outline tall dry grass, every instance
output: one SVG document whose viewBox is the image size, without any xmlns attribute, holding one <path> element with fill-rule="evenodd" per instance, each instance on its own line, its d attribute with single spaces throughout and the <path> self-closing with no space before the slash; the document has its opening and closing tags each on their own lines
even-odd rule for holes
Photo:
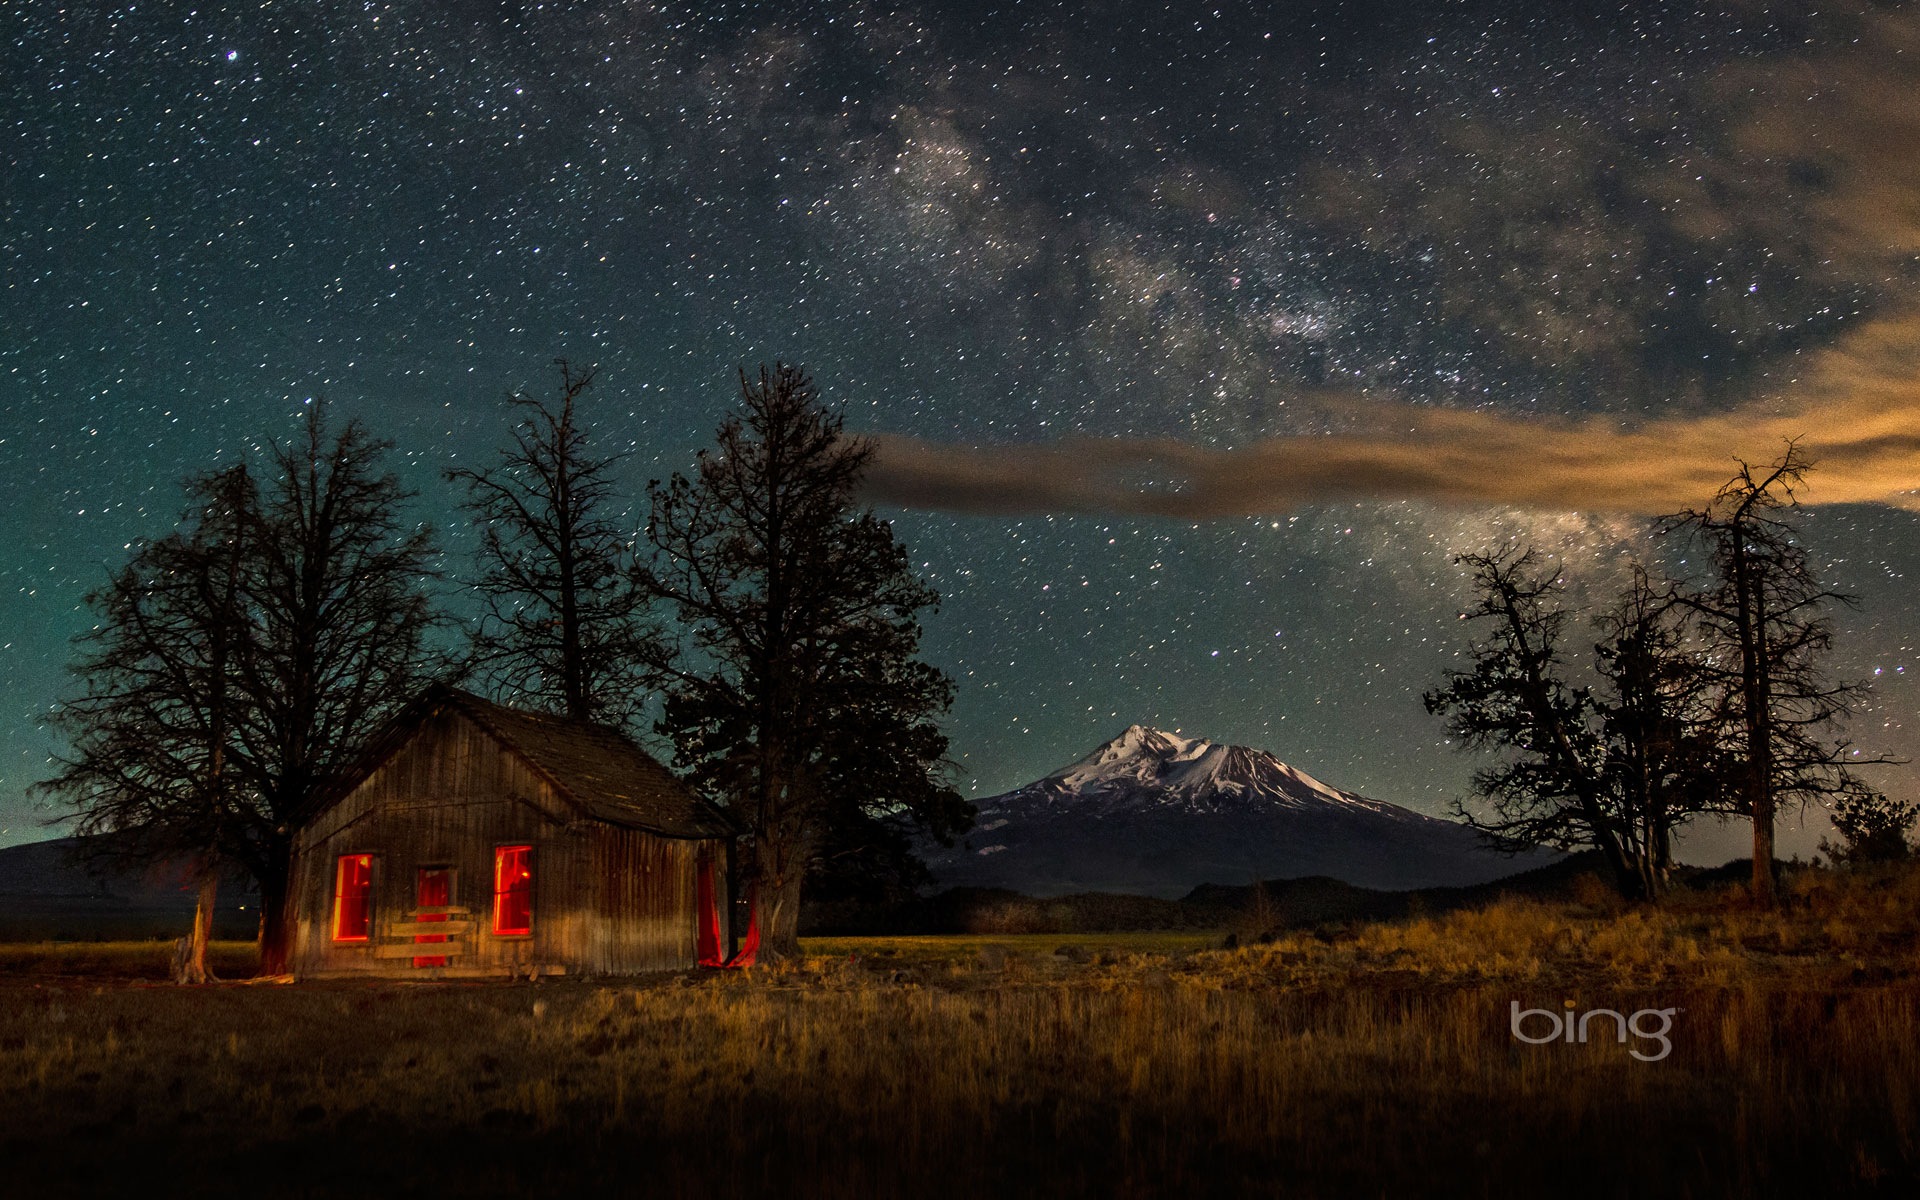
<svg viewBox="0 0 1920 1200">
<path fill-rule="evenodd" d="M 1294 984 L 1332 984 L 1360 976 L 1404 981 L 1542 983 L 1621 988 L 1685 985 L 1733 987 L 1775 982 L 1817 992 L 1909 977 L 1920 968 L 1920 868 L 1898 866 L 1854 873 L 1803 871 L 1787 882 L 1781 910 L 1754 909 L 1738 886 L 1675 894 L 1659 905 L 1628 905 L 1598 888 L 1582 903 L 1514 899 L 1434 917 L 1292 932 L 1246 950 L 1220 964 L 1223 970 Z"/>
<path fill-rule="evenodd" d="M 1660 910 L 1512 902 L 1435 919 L 1306 934 L 1243 950 L 1150 949 L 1143 941 L 957 942 L 948 948 L 836 941 L 816 957 L 778 969 L 623 981 L 482 985 L 354 984 L 177 989 L 15 975 L 0 983 L 0 1162 L 29 1195 L 94 1194 L 120 1187 L 126 1163 L 138 1164 L 145 1192 L 255 1190 L 269 1177 L 277 1194 L 515 1195 L 575 1189 L 621 1195 L 1405 1195 L 1742 1196 L 1786 1192 L 1910 1194 L 1920 1176 L 1920 972 L 1912 940 L 1920 879 L 1895 875 L 1801 883 L 1784 915 L 1751 913 L 1729 897 L 1688 898 Z M 1615 1041 L 1524 1046 L 1507 1029 L 1513 1000 L 1536 1007 L 1676 1008 L 1670 1057 L 1641 1063 Z"/>
</svg>

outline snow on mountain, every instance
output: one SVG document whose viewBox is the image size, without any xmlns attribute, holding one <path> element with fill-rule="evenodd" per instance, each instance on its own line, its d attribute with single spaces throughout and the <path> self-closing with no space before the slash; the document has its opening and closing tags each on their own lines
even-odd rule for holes
<svg viewBox="0 0 1920 1200">
<path fill-rule="evenodd" d="M 1323 875 L 1372 888 L 1409 888 L 1480 883 L 1546 862 L 1546 854 L 1510 857 L 1488 852 L 1465 826 L 1331 787 L 1265 751 L 1133 725 L 1079 761 L 1023 788 L 978 802 L 979 814 L 973 833 L 953 848 L 922 848 L 941 885 L 1005 887 L 1039 896 L 1098 890 L 1178 897 L 1202 883 L 1243 884 L 1254 880 Z"/>
<path fill-rule="evenodd" d="M 1338 791 L 1262 750 L 1216 743 L 1203 738 L 1188 738 L 1135 724 L 1085 758 L 1034 784 L 996 800 L 1031 794 L 1036 798 L 1078 800 L 1099 797 L 1109 806 L 1133 804 L 1180 805 L 1199 810 L 1252 799 L 1301 808 L 1326 801 L 1400 813 L 1408 811 Z"/>
</svg>

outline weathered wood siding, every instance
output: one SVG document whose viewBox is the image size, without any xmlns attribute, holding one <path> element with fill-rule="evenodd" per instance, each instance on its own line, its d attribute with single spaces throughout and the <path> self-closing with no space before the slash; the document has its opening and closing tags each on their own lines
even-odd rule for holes
<svg viewBox="0 0 1920 1200">
<path fill-rule="evenodd" d="M 597 924 L 592 936 L 591 969 L 604 974 L 687 966 L 695 961 L 697 928 L 697 871 L 701 842 L 654 837 L 638 830 L 609 828 L 592 843 L 593 875 L 597 883 L 596 909 L 606 918 Z"/>
<path fill-rule="evenodd" d="M 430 719 L 396 754 L 296 837 L 294 873 L 294 971 L 303 976 L 364 973 L 423 977 L 543 972 L 620 973 L 694 965 L 696 927 L 695 864 L 704 842 L 665 838 L 580 817 L 543 777 L 463 715 L 446 711 Z M 456 937 L 461 950 L 443 967 L 415 967 L 406 952 L 380 949 L 416 904 L 417 871 L 438 866 L 452 869 L 450 905 L 472 910 L 471 926 Z M 532 848 L 532 934 L 496 937 L 492 932 L 494 850 L 515 843 Z M 373 855 L 372 942 L 334 943 L 331 924 L 337 859 L 350 854 Z"/>
</svg>

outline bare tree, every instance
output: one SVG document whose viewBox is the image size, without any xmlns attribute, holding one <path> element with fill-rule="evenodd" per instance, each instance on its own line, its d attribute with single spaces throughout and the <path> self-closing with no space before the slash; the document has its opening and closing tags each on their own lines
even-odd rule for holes
<svg viewBox="0 0 1920 1200">
<path fill-rule="evenodd" d="M 214 496 L 191 531 L 139 547 L 130 563 L 94 600 L 103 618 L 77 668 L 87 681 L 84 695 L 63 704 L 55 715 L 74 745 L 59 774 L 45 785 L 78 809 L 85 832 L 122 832 L 145 854 L 210 849 L 251 876 L 260 888 L 262 972 L 285 970 L 287 891 L 292 836 L 337 776 L 355 759 L 381 724 L 415 693 L 439 664 L 425 649 L 425 635 L 434 620 L 423 585 L 430 577 L 431 534 L 401 511 L 410 494 L 377 466 L 385 448 L 354 421 L 330 439 L 320 405 L 313 406 L 296 441 L 271 446 L 266 487 L 239 468 L 198 489 Z"/>
<path fill-rule="evenodd" d="M 1493 632 L 1472 644 L 1473 667 L 1424 697 L 1429 711 L 1446 717 L 1449 730 L 1468 749 L 1501 751 L 1503 760 L 1474 774 L 1474 786 L 1486 809 L 1456 803 L 1456 813 L 1501 848 L 1518 851 L 1540 845 L 1598 851 L 1622 894 L 1651 899 L 1662 891 L 1670 863 L 1672 830 L 1715 803 L 1711 688 L 1672 611 L 1637 570 L 1631 589 L 1597 622 L 1604 640 L 1594 648 L 1599 687 L 1568 683 L 1569 665 L 1561 648 L 1570 614 L 1557 572 L 1546 569 L 1534 551 L 1509 548 L 1457 559 L 1471 570 L 1479 600 L 1462 618 L 1489 623 Z"/>
<path fill-rule="evenodd" d="M 763 952 L 776 956 L 794 952 L 803 883 L 825 847 L 844 854 L 850 841 L 885 850 L 867 835 L 880 817 L 914 820 L 947 837 L 970 819 L 971 807 L 942 781 L 947 741 L 934 722 L 951 702 L 952 685 L 938 670 L 918 660 L 918 612 L 935 604 L 938 595 L 916 576 L 889 523 L 855 505 L 855 488 L 873 453 L 870 443 L 844 435 L 841 417 L 825 408 L 804 372 L 782 365 L 752 381 L 741 372 L 741 406 L 718 430 L 716 448 L 701 453 L 694 475 L 651 485 L 647 533 L 654 552 L 643 576 L 648 593 L 676 613 L 678 636 L 655 643 L 652 660 L 667 693 L 659 731 L 672 739 L 694 784 L 727 801 L 751 828 L 751 875 Z"/>
<path fill-rule="evenodd" d="M 255 634 L 243 659 L 246 703 L 239 742 L 252 791 L 259 799 L 262 831 L 251 868 L 262 889 L 262 972 L 273 975 L 285 969 L 288 931 L 285 918 L 291 837 L 327 789 L 357 758 L 373 735 L 445 667 L 426 647 L 426 633 L 437 622 L 428 593 L 434 544 L 431 530 L 403 511 L 412 494 L 379 466 L 391 443 L 376 440 L 355 420 L 329 440 L 321 405 L 314 405 L 298 439 L 269 449 L 274 478 L 265 489 L 248 596 Z"/>
<path fill-rule="evenodd" d="M 1672 600 L 1669 586 L 1655 584 L 1637 564 L 1626 591 L 1594 622 L 1604 638 L 1594 647 L 1596 672 L 1604 684 L 1596 693 L 1605 757 L 1607 791 L 1617 809 L 1628 862 L 1639 875 L 1639 893 L 1653 898 L 1666 890 L 1672 865 L 1672 836 L 1678 828 L 1697 814 L 1727 810 L 1730 765 L 1721 743 L 1722 694 L 1687 619 L 1687 610 Z"/>
<path fill-rule="evenodd" d="M 176 966 L 176 979 L 191 983 L 208 982 L 207 949 L 222 867 L 245 856 L 244 829 L 231 817 L 247 805 L 242 786 L 226 761 L 240 707 L 237 663 L 247 631 L 241 589 L 250 540 L 257 524 L 257 488 L 243 465 L 188 481 L 191 502 L 178 532 L 137 545 L 127 564 L 87 598 L 102 621 L 79 640 L 84 649 L 73 670 L 84 680 L 83 692 L 57 709 L 54 724 L 69 736 L 74 752 L 44 787 L 65 797 L 81 814 L 75 831 L 87 836 L 81 845 L 97 865 L 126 866 L 170 858 L 192 864 L 198 887 L 196 919 Z"/>
<path fill-rule="evenodd" d="M 1892 761 L 1881 756 L 1862 759 L 1836 731 L 1866 690 L 1861 683 L 1831 681 L 1823 667 L 1833 639 L 1830 606 L 1853 606 L 1854 598 L 1821 586 L 1808 554 L 1787 517 L 1812 465 L 1791 441 L 1779 459 L 1757 468 L 1744 461 L 1707 507 L 1667 517 L 1664 528 L 1688 536 L 1706 551 L 1716 577 L 1710 587 L 1678 597 L 1697 614 L 1714 647 L 1727 698 L 1732 754 L 1738 759 L 1738 810 L 1751 818 L 1753 829 L 1752 896 L 1763 907 L 1776 904 L 1775 821 L 1781 809 L 1831 797 L 1859 796 L 1869 790 L 1850 767 L 1864 763 Z"/>
<path fill-rule="evenodd" d="M 472 666 L 493 685 L 573 718 L 624 724 L 643 704 L 642 647 L 648 636 L 645 598 L 634 583 L 632 539 L 609 511 L 616 485 L 610 470 L 622 456 L 593 457 L 575 404 L 596 378 L 592 370 L 576 372 L 561 358 L 559 398 L 550 404 L 517 393 L 508 399 L 523 416 L 496 465 L 484 471 L 451 470 L 447 478 L 468 484 L 470 513 L 482 530 L 482 572 L 473 587 L 485 598 L 488 613 L 470 635 Z"/>
</svg>

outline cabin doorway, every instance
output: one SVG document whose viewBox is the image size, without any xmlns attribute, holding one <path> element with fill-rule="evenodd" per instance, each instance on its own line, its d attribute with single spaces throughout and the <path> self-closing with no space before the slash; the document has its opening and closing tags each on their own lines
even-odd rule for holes
<svg viewBox="0 0 1920 1200">
<path fill-rule="evenodd" d="M 418 910 L 415 919 L 419 924 L 447 922 L 448 914 L 445 910 L 451 903 L 451 867 L 420 868 L 417 873 L 416 906 Z M 415 956 L 412 961 L 414 967 L 445 967 L 449 959 L 444 956 Z M 446 934 L 421 934 L 414 937 L 415 943 L 443 943 L 448 939 Z"/>
</svg>

